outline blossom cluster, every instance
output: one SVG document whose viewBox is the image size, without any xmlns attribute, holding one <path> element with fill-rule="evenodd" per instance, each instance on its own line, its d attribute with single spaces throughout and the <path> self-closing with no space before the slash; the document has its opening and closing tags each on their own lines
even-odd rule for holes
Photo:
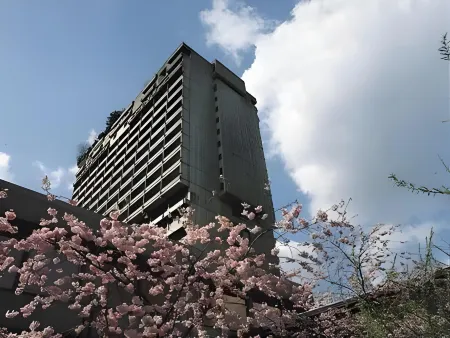
<svg viewBox="0 0 450 338">
<path fill-rule="evenodd" d="M 102 335 L 122 335 L 128 337 L 178 337 L 193 333 L 200 337 L 206 334 L 205 327 L 214 327 L 226 336 L 231 330 L 241 335 L 254 329 L 264 327 L 274 333 L 285 331 L 287 323 L 295 323 L 297 311 L 307 309 L 311 303 L 312 286 L 308 284 L 300 285 L 294 284 L 282 275 L 269 273 L 264 267 L 266 259 L 265 254 L 256 254 L 252 247 L 261 227 L 249 229 L 243 224 L 234 224 L 226 218 L 218 216 L 215 222 L 201 227 L 190 222 L 192 209 L 183 210 L 183 219 L 186 235 L 180 242 L 169 239 L 165 229 L 152 224 L 128 225 L 118 221 L 118 212 L 113 212 L 96 227 L 91 226 L 69 214 L 59 216 L 57 210 L 48 208 L 48 219 L 42 219 L 39 225 L 28 238 L 20 239 L 13 238 L 1 242 L 0 270 L 6 273 L 17 273 L 19 282 L 15 291 L 18 296 L 29 287 L 39 288 L 40 292 L 32 301 L 18 309 L 13 309 L 6 314 L 7 318 L 13 318 L 20 315 L 26 318 L 39 309 L 44 310 L 56 303 L 62 303 L 80 317 L 80 325 L 72 329 L 79 334 L 88 327 L 94 328 Z M 1 231 L 14 234 L 18 229 L 12 224 L 16 216 L 11 209 L 0 219 Z M 227 296 L 243 300 L 247 310 L 245 315 L 227 305 Z M 10 256 L 12 249 L 31 253 L 20 265 Z M 258 292 L 263 295 L 260 306 L 250 306 L 252 292 Z M 37 337 L 38 323 L 34 323 L 28 337 Z M 39 333 L 43 337 L 53 337 L 53 331 L 48 328 Z M 67 273 L 67 265 L 78 267 L 73 274 Z M 47 276 L 54 272 L 60 277 L 53 281 Z M 288 300 L 290 307 L 284 309 L 282 299 Z M 257 206 L 254 215 L 262 213 L 262 208 Z M 60 217 L 64 222 L 65 226 L 58 226 Z M 266 302 L 276 302 L 275 306 L 269 306 Z M 250 212 L 249 219 L 256 218 Z"/>
<path fill-rule="evenodd" d="M 59 215 L 57 210 L 49 207 L 47 218 L 41 220 L 38 228 L 25 238 L 17 237 L 16 213 L 9 209 L 0 220 L 0 232 L 8 235 L 7 239 L 0 241 L 0 276 L 10 273 L 18 274 L 18 283 L 14 293 L 19 296 L 30 287 L 40 291 L 27 305 L 6 312 L 6 318 L 22 317 L 28 318 L 36 311 L 44 310 L 54 305 L 68 307 L 79 319 L 79 324 L 71 329 L 77 335 L 94 328 L 101 336 L 150 337 L 186 337 L 192 335 L 204 338 L 209 334 L 207 328 L 214 328 L 223 338 L 233 333 L 243 337 L 263 335 L 305 337 L 320 335 L 334 338 L 354 335 L 360 328 L 350 315 L 342 316 L 342 311 L 328 311 L 317 316 L 303 315 L 322 303 L 313 291 L 325 283 L 342 296 L 356 296 L 365 301 L 376 291 L 393 289 L 393 276 L 385 267 L 393 262 L 388 239 L 397 230 L 394 226 L 377 225 L 367 233 L 348 222 L 343 201 L 329 210 L 321 211 L 310 221 L 301 217 L 302 206 L 297 203 L 281 209 L 282 219 L 269 226 L 264 221 L 268 217 L 260 206 L 252 207 L 244 202 L 242 215 L 247 217 L 253 225 L 237 224 L 222 216 L 217 216 L 214 222 L 201 227 L 192 222 L 194 210 L 190 207 L 179 210 L 178 221 L 183 223 L 186 234 L 182 240 L 172 240 L 165 229 L 154 224 L 127 225 L 121 222 L 117 211 L 112 212 L 98 224 L 88 224 L 69 214 Z M 50 327 L 39 330 L 40 323 L 32 321 L 28 330 L 19 335 L 0 330 L 0 337 L 37 337 L 48 338 L 61 336 Z M 255 245 L 261 237 L 268 234 L 275 237 L 280 244 L 263 255 L 255 251 Z M 281 262 L 295 266 L 291 271 L 272 264 L 276 255 Z M 19 263 L 13 256 L 14 251 L 27 252 L 26 259 Z M 289 241 L 292 235 L 303 236 L 307 241 L 294 244 Z M 395 254 L 394 263 L 402 264 L 411 257 Z M 7 198 L 7 191 L 0 191 L 0 198 Z M 337 220 L 330 217 L 330 210 L 338 215 Z M 56 197 L 48 193 L 50 202 Z M 292 253 L 285 257 L 286 248 Z"/>
</svg>

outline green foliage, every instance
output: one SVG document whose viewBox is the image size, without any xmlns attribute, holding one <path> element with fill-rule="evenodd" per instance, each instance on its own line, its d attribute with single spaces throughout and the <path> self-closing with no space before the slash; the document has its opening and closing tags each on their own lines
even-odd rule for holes
<svg viewBox="0 0 450 338">
<path fill-rule="evenodd" d="M 118 120 L 125 109 L 121 109 L 123 110 L 116 110 L 110 113 L 110 114 L 107 118 L 106 123 L 105 130 L 100 133 L 99 134 L 96 141 L 90 146 L 86 143 L 83 143 L 78 146 L 77 159 L 77 165 L 78 165 L 85 159 L 87 155 L 96 144 L 99 140 L 100 140 L 111 130 L 114 123 Z"/>
<path fill-rule="evenodd" d="M 396 175 L 392 173 L 389 177 L 395 184 L 396 186 L 400 187 L 405 188 L 411 191 L 411 192 L 422 193 L 429 195 L 434 195 L 438 194 L 445 195 L 450 194 L 450 188 L 445 186 L 443 186 L 440 188 L 430 188 L 423 186 L 418 186 L 413 183 L 398 179 Z M 445 168 L 447 173 L 450 173 L 450 169 L 440 157 L 441 162 Z"/>
<path fill-rule="evenodd" d="M 77 148 L 77 155 L 76 160 L 77 158 L 77 164 L 78 164 L 82 161 L 83 161 L 86 155 L 91 148 L 89 144 L 86 142 L 79 144 Z"/>
<path fill-rule="evenodd" d="M 111 129 L 114 124 L 120 117 L 124 110 L 125 109 L 120 110 L 111 112 L 106 121 L 106 127 L 104 133 L 107 134 Z"/>
<path fill-rule="evenodd" d="M 447 38 L 447 33 L 445 33 L 441 41 L 441 46 L 439 49 L 439 51 L 441 55 L 441 59 L 448 61 L 450 61 L 450 42 Z"/>
<path fill-rule="evenodd" d="M 393 264 L 391 271 L 387 273 L 389 294 L 373 299 L 363 299 L 358 306 L 359 311 L 355 316 L 355 331 L 362 337 L 378 338 L 391 337 L 401 338 L 418 337 L 449 337 L 450 329 L 450 309 L 449 305 L 450 297 L 449 291 L 450 281 L 450 274 L 448 269 L 441 269 L 442 265 L 433 257 L 433 248 L 437 248 L 433 243 L 433 228 L 426 240 L 426 248 L 424 258 L 421 254 L 418 262 L 416 262 L 411 271 L 405 276 L 398 272 Z"/>
<path fill-rule="evenodd" d="M 368 303 L 360 305 L 360 311 L 356 316 L 356 331 L 363 337 L 376 338 L 395 337 L 399 338 L 414 337 L 447 337 L 450 329 L 448 318 L 448 314 L 443 305 L 434 311 L 429 309 L 429 304 L 428 299 L 434 299 L 439 298 L 439 293 L 445 291 L 441 289 L 425 290 L 419 290 L 416 292 L 406 289 L 394 297 L 376 302 Z"/>
<path fill-rule="evenodd" d="M 411 191 L 414 192 L 419 193 L 423 193 L 429 195 L 434 194 L 432 195 L 441 194 L 450 194 L 450 189 L 447 187 L 443 186 L 440 188 L 430 188 L 423 186 L 417 186 L 413 183 L 398 179 L 395 174 L 391 174 L 389 177 L 393 182 L 394 180 L 395 185 L 399 187 L 406 188 Z"/>
</svg>

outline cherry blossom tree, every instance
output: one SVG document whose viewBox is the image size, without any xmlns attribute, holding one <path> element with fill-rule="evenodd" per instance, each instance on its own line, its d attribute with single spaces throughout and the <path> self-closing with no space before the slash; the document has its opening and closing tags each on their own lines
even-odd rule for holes
<svg viewBox="0 0 450 338">
<path fill-rule="evenodd" d="M 165 229 L 152 224 L 129 225 L 118 221 L 119 214 L 116 210 L 98 224 L 87 224 L 69 214 L 60 215 L 53 207 L 47 210 L 49 216 L 27 238 L 16 238 L 15 214 L 12 209 L 0 218 L 0 233 L 8 234 L 10 238 L 0 242 L 0 274 L 17 273 L 19 282 L 15 291 L 18 296 L 31 286 L 41 291 L 27 305 L 7 311 L 7 318 L 21 317 L 28 318 L 34 313 L 57 305 L 66 307 L 81 319 L 79 325 L 71 328 L 70 333 L 85 337 L 95 332 L 104 337 L 174 337 L 239 336 L 336 337 L 364 336 L 373 314 L 384 304 L 385 317 L 377 319 L 386 334 L 411 334 L 411 322 L 420 326 L 414 316 L 429 318 L 423 305 L 416 311 L 404 311 L 394 316 L 393 308 L 380 301 L 380 294 L 397 297 L 393 304 L 411 304 L 413 291 L 430 276 L 431 257 L 426 258 L 427 266 L 412 262 L 411 255 L 393 252 L 389 244 L 391 235 L 402 230 L 397 227 L 379 224 L 365 232 L 363 227 L 351 224 L 347 214 L 347 204 L 343 202 L 317 214 L 311 221 L 301 217 L 302 207 L 298 202 L 281 209 L 281 220 L 269 227 L 234 224 L 225 217 L 217 216 L 215 222 L 201 227 L 193 223 L 192 216 L 195 211 L 190 208 L 180 210 L 179 220 L 184 226 L 187 235 L 181 240 L 172 240 Z M 358 315 L 345 308 L 311 314 L 311 310 L 323 304 L 312 295 L 316 290 L 330 293 L 341 298 L 353 297 L 359 305 Z M 28 330 L 19 335 L 0 330 L 0 337 L 63 337 L 51 327 L 41 328 L 38 322 L 32 321 Z M 254 248 L 259 239 L 269 233 L 280 242 L 268 256 L 256 253 Z M 254 208 L 244 203 L 242 214 L 254 223 L 267 217 L 260 205 Z M 434 316 L 427 326 L 444 328 L 449 302 L 443 300 L 439 317 Z M 12 256 L 14 250 L 28 252 L 28 258 L 18 264 Z M 45 179 L 42 184 L 50 203 L 57 197 L 51 194 L 49 180 Z M 289 263 L 290 269 L 270 264 L 275 260 L 271 256 L 278 256 L 282 263 Z M 305 237 L 305 242 L 298 243 L 290 240 L 293 235 Z M 73 273 L 66 272 L 68 264 L 76 268 Z M 0 191 L 0 198 L 7 198 L 7 191 Z M 287 249 L 291 254 L 285 257 L 279 253 Z M 387 324 L 395 319 L 395 329 Z M 49 277 L 52 273 L 58 275 L 56 279 Z M 67 199 L 73 206 L 77 202 Z"/>
<path fill-rule="evenodd" d="M 296 326 L 305 337 L 425 337 L 446 337 L 450 331 L 450 272 L 448 265 L 438 260 L 434 253 L 439 252 L 445 257 L 450 257 L 449 253 L 435 244 L 433 230 L 425 240 L 426 244 L 425 251 L 420 250 L 416 254 L 408 252 L 405 247 L 407 241 L 401 240 L 402 227 L 395 225 L 377 224 L 366 231 L 365 227 L 352 225 L 347 214 L 347 206 L 343 201 L 326 211 L 319 211 L 312 223 L 300 218 L 298 227 L 285 223 L 283 227 L 278 227 L 277 232 L 287 229 L 294 233 L 302 232 L 310 234 L 310 242 L 300 243 L 303 248 L 313 248 L 307 252 L 299 252 L 299 270 L 292 275 L 303 275 L 312 267 L 319 268 L 319 273 L 314 275 L 316 288 L 324 285 L 328 286 L 328 295 L 333 294 L 337 299 L 345 300 L 348 305 L 321 311 L 314 310 L 307 313 L 311 320 L 306 327 Z M 283 209 L 284 221 L 296 215 Z M 395 235 L 401 239 L 393 245 L 392 240 Z M 315 261 L 320 264 L 314 266 L 304 261 Z M 317 296 L 315 306 L 323 305 Z M 330 212 L 337 217 L 330 219 Z"/>
<path fill-rule="evenodd" d="M 119 212 L 112 212 L 109 218 L 103 219 L 98 227 L 89 225 L 71 215 L 59 215 L 56 209 L 48 208 L 49 219 L 41 219 L 40 228 L 24 239 L 11 238 L 0 242 L 0 270 L 4 273 L 19 273 L 19 283 L 15 291 L 18 296 L 28 287 L 38 287 L 41 292 L 28 304 L 18 309 L 11 309 L 6 315 L 9 319 L 18 316 L 28 317 L 35 311 L 44 310 L 56 303 L 62 303 L 82 317 L 82 324 L 72 329 L 77 335 L 92 327 L 102 336 L 151 337 L 169 337 L 206 336 L 206 327 L 215 327 L 224 337 L 235 331 L 239 337 L 257 328 L 263 328 L 274 334 L 285 334 L 288 326 L 295 323 L 297 312 L 306 310 L 311 306 L 312 284 L 293 285 L 283 274 L 269 273 L 263 268 L 266 259 L 263 254 L 256 255 L 253 247 L 258 238 L 268 231 L 257 226 L 249 229 L 243 224 L 232 224 L 228 219 L 218 216 L 217 222 L 199 227 L 190 221 L 193 211 L 189 208 L 181 210 L 181 219 L 185 226 L 186 236 L 180 241 L 173 241 L 166 234 L 166 230 L 152 224 L 128 225 L 118 221 Z M 28 333 L 23 333 L 21 337 L 61 337 L 50 326 L 38 332 L 39 323 L 33 322 Z M 15 213 L 11 209 L 0 220 L 0 231 L 14 235 L 18 229 L 14 225 Z M 246 307 L 245 316 L 227 307 L 226 300 L 230 296 L 242 300 Z M 30 253 L 29 257 L 19 266 L 14 265 L 14 259 L 11 255 L 12 249 Z M 250 219 L 265 218 L 261 206 L 252 211 L 244 210 Z M 67 262 L 79 268 L 77 273 L 67 275 L 61 267 L 62 262 Z M 61 277 L 51 282 L 47 276 L 54 270 Z M 56 199 L 49 191 L 50 187 L 44 180 L 44 188 L 48 193 L 49 201 Z M 55 226 L 60 216 L 66 222 L 64 227 Z M 254 299 L 262 299 L 261 303 L 252 305 Z M 6 198 L 8 193 L 2 190 L 1 197 Z M 276 306 L 268 306 L 271 301 Z"/>
</svg>

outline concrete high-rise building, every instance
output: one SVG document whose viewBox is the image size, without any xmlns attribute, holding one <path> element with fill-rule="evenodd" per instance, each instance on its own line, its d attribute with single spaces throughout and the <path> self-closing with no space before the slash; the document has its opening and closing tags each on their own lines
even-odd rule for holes
<svg viewBox="0 0 450 338">
<path fill-rule="evenodd" d="M 172 233 L 182 228 L 174 216 L 178 208 L 190 205 L 195 209 L 194 220 L 197 224 L 207 224 L 220 214 L 235 222 L 243 222 L 241 203 L 245 202 L 254 207 L 261 205 L 268 216 L 265 221 L 258 220 L 258 224 L 263 227 L 274 223 L 274 213 L 270 191 L 265 189 L 268 179 L 260 131 L 255 98 L 247 92 L 243 81 L 217 60 L 209 62 L 183 43 L 166 62 L 151 81 L 122 114 L 107 134 L 97 141 L 79 166 L 74 186 L 73 197 L 83 207 L 104 215 L 115 209 L 120 210 L 120 219 L 128 223 L 152 222 L 168 227 Z M 270 250 L 275 242 L 272 235 L 266 236 L 259 250 Z"/>
</svg>

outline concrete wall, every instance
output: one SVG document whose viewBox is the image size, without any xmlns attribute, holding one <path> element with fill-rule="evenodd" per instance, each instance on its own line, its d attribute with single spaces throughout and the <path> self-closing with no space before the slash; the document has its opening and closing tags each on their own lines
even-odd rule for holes
<svg viewBox="0 0 450 338">
<path fill-rule="evenodd" d="M 0 189 L 8 189 L 8 198 L 4 199 L 0 199 L 0 212 L 3 213 L 7 210 L 12 209 L 16 212 L 19 218 L 31 222 L 39 222 L 41 218 L 48 218 L 47 209 L 51 207 L 58 210 L 58 215 L 62 215 L 66 212 L 72 214 L 81 220 L 84 220 L 94 227 L 98 226 L 100 221 L 104 216 L 96 214 L 91 211 L 81 208 L 73 206 L 63 201 L 58 200 L 52 201 L 48 201 L 47 196 L 43 194 L 25 188 L 3 180 L 0 180 Z"/>
<path fill-rule="evenodd" d="M 264 184 L 268 181 L 266 166 L 259 127 L 259 120 L 256 109 L 245 89 L 245 84 L 238 81 L 238 77 L 229 71 L 220 63 L 216 62 L 216 77 L 215 84 L 217 88 L 217 115 L 219 119 L 218 126 L 221 130 L 221 137 L 223 164 L 223 174 L 226 180 L 224 187 L 227 192 L 252 205 L 262 205 L 267 213 L 272 216 L 273 207 L 270 196 L 264 188 Z M 231 85 L 236 81 L 236 85 Z"/>
<path fill-rule="evenodd" d="M 94 228 L 98 227 L 99 223 L 103 216 L 96 214 L 84 209 L 72 206 L 67 203 L 60 201 L 47 201 L 47 196 L 0 179 L 0 189 L 8 189 L 8 197 L 5 199 L 0 199 L 0 212 L 3 216 L 5 211 L 12 209 L 16 212 L 17 218 L 10 223 L 18 227 L 18 236 L 22 238 L 31 234 L 33 230 L 39 227 L 39 222 L 41 218 L 49 218 L 47 211 L 50 207 L 58 210 L 58 216 L 62 216 L 66 213 L 72 214 Z M 82 322 L 74 311 L 69 310 L 65 304 L 56 304 L 45 310 L 38 309 L 29 317 L 25 319 L 18 316 L 13 319 L 8 319 L 4 317 L 7 310 L 17 310 L 24 305 L 30 302 L 40 291 L 35 288 L 26 288 L 25 292 L 20 296 L 16 296 L 14 292 L 18 282 L 18 274 L 10 274 L 6 272 L 5 276 L 0 279 L 0 327 L 5 327 L 13 331 L 19 331 L 27 329 L 32 320 L 36 320 L 40 322 L 42 327 L 50 325 L 54 327 L 57 332 L 62 332 L 78 325 Z M 48 276 L 50 282 L 65 275 L 78 271 L 76 266 L 64 262 L 61 266 L 64 270 L 63 274 L 57 276 L 56 272 L 51 272 Z M 23 253 L 16 255 L 18 266 L 25 257 Z M 0 241 L 8 238 L 2 235 Z M 65 222 L 61 221 L 58 225 L 63 226 Z"/>
<path fill-rule="evenodd" d="M 251 96 L 246 93 L 244 82 L 221 64 L 216 62 L 214 66 L 193 51 L 184 58 L 183 99 L 183 176 L 189 186 L 191 204 L 195 210 L 194 217 L 195 223 L 204 225 L 214 221 L 217 215 L 225 216 L 235 223 L 244 222 L 249 225 L 256 224 L 264 227 L 272 225 L 274 220 L 271 196 L 263 187 L 268 178 L 259 129 L 259 120 Z M 241 201 L 262 206 L 270 217 L 265 221 L 252 222 L 239 215 L 242 210 Z M 260 238 L 255 247 L 257 252 L 269 254 L 275 243 L 272 232 Z M 221 166 L 227 187 L 235 197 L 233 203 L 221 197 L 221 184 L 225 181 L 219 178 Z M 277 259 L 272 256 L 271 263 L 277 263 Z M 223 81 L 217 77 L 218 71 Z M 218 136 L 217 129 L 222 130 Z M 216 113 L 216 106 L 220 107 Z M 221 146 L 217 146 L 220 140 Z M 221 153 L 222 159 L 218 159 Z"/>
<path fill-rule="evenodd" d="M 185 109 L 183 132 L 190 135 L 187 143 L 183 139 L 183 146 L 187 148 L 189 152 L 187 163 L 189 174 L 187 178 L 189 182 L 189 189 L 191 193 L 191 201 L 195 206 L 195 221 L 202 225 L 212 221 L 219 211 L 217 203 L 211 203 L 212 191 L 218 191 L 219 187 L 219 180 L 218 153 L 215 141 L 214 101 L 212 81 L 212 65 L 194 52 L 191 52 L 189 56 L 184 57 L 183 100 L 183 105 Z"/>
</svg>

